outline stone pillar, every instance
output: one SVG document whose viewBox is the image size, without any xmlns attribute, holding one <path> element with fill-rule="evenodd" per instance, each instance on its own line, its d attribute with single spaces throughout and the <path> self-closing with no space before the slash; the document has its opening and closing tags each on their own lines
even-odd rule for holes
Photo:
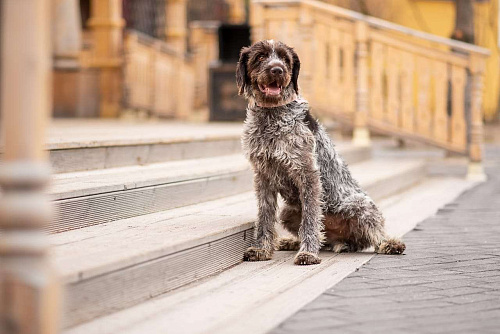
<svg viewBox="0 0 500 334">
<path fill-rule="evenodd" d="M 4 141 L 2 161 L 0 168 L 0 185 L 2 192 L 0 203 L 0 285 L 0 333 L 13 334 L 56 334 L 59 328 L 59 287 L 56 277 L 49 265 L 48 241 L 42 230 L 44 225 L 50 220 L 51 208 L 44 191 L 50 172 L 47 153 L 44 149 L 45 137 L 45 128 L 51 108 L 51 79 L 52 69 L 51 56 L 50 21 L 51 5 L 49 0 L 4 0 L 0 2 L 2 15 L 1 39 L 1 91 L 0 96 L 2 115 L 2 133 Z"/>
<path fill-rule="evenodd" d="M 194 74 L 195 82 L 194 107 L 198 109 L 208 105 L 208 71 L 210 64 L 218 59 L 218 36 L 217 34 L 219 23 L 215 21 L 194 21 L 190 23 L 190 49 L 194 56 Z"/>
<path fill-rule="evenodd" d="M 360 146 L 366 147 L 371 145 L 370 137 L 368 127 L 368 46 L 368 26 L 366 22 L 362 21 L 356 21 L 355 25 L 356 41 L 356 67 L 357 71 L 356 76 L 356 107 L 354 115 L 353 145 Z"/>
<path fill-rule="evenodd" d="M 75 69 L 80 67 L 79 59 L 82 46 L 81 17 L 79 7 L 79 2 L 76 0 L 52 0 L 53 9 L 52 20 L 52 27 L 54 63 L 54 67 L 56 68 Z"/>
<path fill-rule="evenodd" d="M 75 116 L 79 114 L 84 99 L 89 98 L 82 96 L 82 72 L 81 63 L 82 41 L 82 34 L 80 8 L 78 0 L 52 0 L 52 48 L 54 64 L 53 89 L 53 109 L 54 115 Z"/>
<path fill-rule="evenodd" d="M 470 66 L 472 78 L 471 106 L 469 146 L 469 162 L 467 179 L 475 181 L 482 181 L 486 180 L 486 173 L 485 175 L 482 162 L 483 154 L 483 112 L 482 101 L 484 82 L 485 59 L 480 56 L 472 55 Z"/>
<path fill-rule="evenodd" d="M 249 19 L 250 23 L 251 31 L 251 42 L 254 43 L 265 38 L 264 33 L 264 23 L 263 12 L 264 14 L 263 4 L 259 3 L 251 2 L 250 7 Z"/>
<path fill-rule="evenodd" d="M 186 51 L 187 22 L 187 0 L 167 0 L 166 13 L 166 41 L 168 45 L 169 45 L 177 51 L 183 55 Z"/>
<path fill-rule="evenodd" d="M 123 53 L 123 29 L 125 22 L 122 16 L 122 0 L 92 0 L 91 17 L 87 25 L 93 30 L 94 40 L 92 66 L 100 69 L 100 117 L 118 117 L 121 107 L 122 87 L 121 68 L 123 61 L 122 57 Z"/>
<path fill-rule="evenodd" d="M 244 24 L 246 20 L 245 0 L 226 0 L 229 6 L 229 22 L 232 24 Z"/>
</svg>

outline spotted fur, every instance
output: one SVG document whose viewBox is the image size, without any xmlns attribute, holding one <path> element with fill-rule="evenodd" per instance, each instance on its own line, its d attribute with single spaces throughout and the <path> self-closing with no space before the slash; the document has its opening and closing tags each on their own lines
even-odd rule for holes
<svg viewBox="0 0 500 334">
<path fill-rule="evenodd" d="M 284 227 L 299 239 L 300 246 L 294 263 L 303 265 L 320 263 L 319 252 L 323 245 L 329 245 L 334 252 L 359 251 L 374 245 L 376 251 L 386 254 L 401 254 L 406 247 L 400 240 L 387 238 L 384 229 L 384 219 L 379 209 L 352 176 L 347 166 L 335 149 L 323 126 L 311 116 L 308 102 L 299 96 L 298 77 L 300 62 L 294 50 L 280 42 L 262 41 L 242 50 L 237 69 L 237 83 L 240 91 L 249 101 L 242 139 L 243 149 L 254 170 L 254 179 L 258 208 L 257 232 L 255 245 L 246 251 L 244 259 L 250 261 L 271 259 L 274 249 L 296 249 L 298 243 L 290 239 L 278 241 L 275 226 L 279 219 Z M 275 82 L 272 87 L 283 85 L 279 95 L 275 95 L 277 88 L 270 97 L 262 86 Z M 285 203 L 278 218 L 278 193 Z M 284 72 L 278 75 L 269 71 L 277 66 L 281 66 Z"/>
</svg>

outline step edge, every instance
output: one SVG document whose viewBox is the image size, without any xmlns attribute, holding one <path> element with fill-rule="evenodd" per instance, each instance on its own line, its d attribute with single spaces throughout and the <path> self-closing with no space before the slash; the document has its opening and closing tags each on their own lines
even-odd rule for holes
<svg viewBox="0 0 500 334">
<path fill-rule="evenodd" d="M 78 142 L 54 143 L 48 143 L 45 148 L 46 151 L 66 150 L 90 148 L 113 147 L 135 146 L 156 145 L 166 145 L 171 144 L 209 142 L 229 140 L 241 140 L 241 134 L 229 134 L 227 135 L 206 135 L 190 137 L 162 138 L 154 139 L 134 139 L 112 140 L 92 141 L 88 141 L 84 143 Z"/>
<path fill-rule="evenodd" d="M 104 194 L 124 192 L 125 191 L 131 191 L 144 188 L 172 184 L 177 184 L 183 182 L 197 181 L 210 178 L 228 176 L 234 174 L 239 174 L 246 171 L 250 172 L 249 164 L 238 163 L 231 167 L 215 168 L 212 170 L 203 171 L 194 173 L 183 173 L 179 175 L 160 176 L 138 181 L 131 181 L 99 186 L 84 188 L 80 188 L 76 190 L 72 190 L 53 192 L 47 193 L 52 201 L 58 201 L 80 199 L 92 196 L 96 196 Z"/>
<path fill-rule="evenodd" d="M 87 269 L 85 273 L 79 272 L 73 272 L 58 276 L 63 284 L 74 284 L 103 275 L 106 275 L 132 267 L 141 265 L 168 256 L 185 251 L 198 246 L 210 243 L 228 236 L 236 234 L 254 227 L 254 218 L 243 219 L 240 223 L 227 229 L 210 233 L 197 238 L 186 240 L 182 242 L 170 244 L 166 246 L 144 254 L 134 255 L 123 260 L 117 261 L 110 264 L 102 264 L 91 269 Z M 228 219 L 234 219 L 234 217 L 228 217 Z"/>
</svg>

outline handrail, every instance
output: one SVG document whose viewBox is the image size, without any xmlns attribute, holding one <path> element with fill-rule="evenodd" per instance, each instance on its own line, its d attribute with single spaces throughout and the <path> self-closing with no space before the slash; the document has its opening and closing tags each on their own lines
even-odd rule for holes
<svg viewBox="0 0 500 334">
<path fill-rule="evenodd" d="M 255 0 L 253 3 L 267 5 L 301 5 L 301 4 L 328 12 L 337 16 L 341 16 L 348 19 L 367 22 L 370 26 L 415 37 L 425 40 L 429 42 L 443 44 L 457 50 L 474 53 L 485 56 L 489 56 L 490 52 L 488 49 L 468 43 L 462 42 L 416 30 L 377 18 L 368 16 L 354 11 L 331 5 L 315 0 Z"/>
</svg>

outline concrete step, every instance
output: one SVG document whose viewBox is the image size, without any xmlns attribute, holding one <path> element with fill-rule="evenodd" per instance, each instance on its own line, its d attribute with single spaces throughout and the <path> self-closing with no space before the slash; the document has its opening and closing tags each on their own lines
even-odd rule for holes
<svg viewBox="0 0 500 334">
<path fill-rule="evenodd" d="M 159 297 L 115 313 L 66 330 L 64 334 L 103 334 L 122 333 L 126 334 L 159 333 L 266 333 L 294 313 L 372 258 L 373 253 L 365 252 L 338 255 L 330 252 L 322 252 L 323 261 L 320 265 L 303 267 L 293 265 L 294 252 L 277 252 L 273 260 L 264 262 L 247 262 L 229 269 L 221 273 Z M 438 208 L 451 201 L 466 189 L 470 188 L 473 184 L 462 179 L 446 178 L 426 179 L 411 189 L 378 202 L 386 218 L 388 231 L 393 235 L 400 236 L 412 229 L 420 221 L 434 214 Z M 95 308 L 101 306 L 102 302 L 92 299 Z M 88 292 L 88 297 L 95 295 Z M 125 287 L 123 291 L 131 291 Z"/>
<path fill-rule="evenodd" d="M 213 201 L 166 211 L 101 224 L 82 229 L 51 235 L 56 264 L 67 286 L 67 303 L 66 328 L 125 308 L 233 266 L 241 261 L 243 252 L 253 239 L 253 224 L 256 214 L 256 205 L 253 192 L 249 192 Z M 353 174 L 372 197 L 376 200 L 401 191 L 420 181 L 424 177 L 425 163 L 420 160 L 383 159 L 354 164 L 351 168 Z"/>
<path fill-rule="evenodd" d="M 240 141 L 242 130 L 242 123 L 210 123 L 152 122 L 128 122 L 113 120 L 54 120 L 50 128 L 47 147 L 54 172 L 61 173 L 148 164 L 187 159 L 194 159 L 241 153 L 241 145 Z M 370 158 L 370 148 L 354 148 L 345 150 L 346 157 L 352 163 Z"/>
<path fill-rule="evenodd" d="M 204 158 L 175 161 L 139 166 L 131 166 L 79 172 L 55 174 L 49 192 L 54 201 L 58 213 L 55 219 L 48 227 L 49 232 L 56 233 L 85 227 L 120 219 L 143 215 L 241 193 L 252 189 L 252 173 L 246 160 L 241 154 L 234 154 Z M 358 148 L 343 142 L 338 148 L 349 164 L 367 160 L 370 150 Z"/>
<path fill-rule="evenodd" d="M 240 154 L 218 157 L 178 161 L 142 166 L 133 166 L 92 171 L 59 174 L 55 175 L 49 193 L 55 201 L 57 213 L 56 217 L 48 228 L 49 232 L 56 233 L 152 213 L 241 193 L 252 189 L 252 173 L 247 162 Z"/>
<path fill-rule="evenodd" d="M 187 159 L 193 159 L 235 154 L 241 152 L 241 126 L 232 127 L 190 126 L 170 124 L 156 127 L 138 127 L 111 128 L 111 137 L 96 134 L 96 138 L 86 138 L 93 133 L 83 135 L 76 140 L 66 141 L 71 136 L 63 136 L 65 141 L 55 141 L 48 146 L 52 168 L 55 173 L 61 173 L 109 168 L 125 166 L 144 165 L 155 163 Z M 123 132 L 128 129 L 131 133 Z"/>
</svg>

